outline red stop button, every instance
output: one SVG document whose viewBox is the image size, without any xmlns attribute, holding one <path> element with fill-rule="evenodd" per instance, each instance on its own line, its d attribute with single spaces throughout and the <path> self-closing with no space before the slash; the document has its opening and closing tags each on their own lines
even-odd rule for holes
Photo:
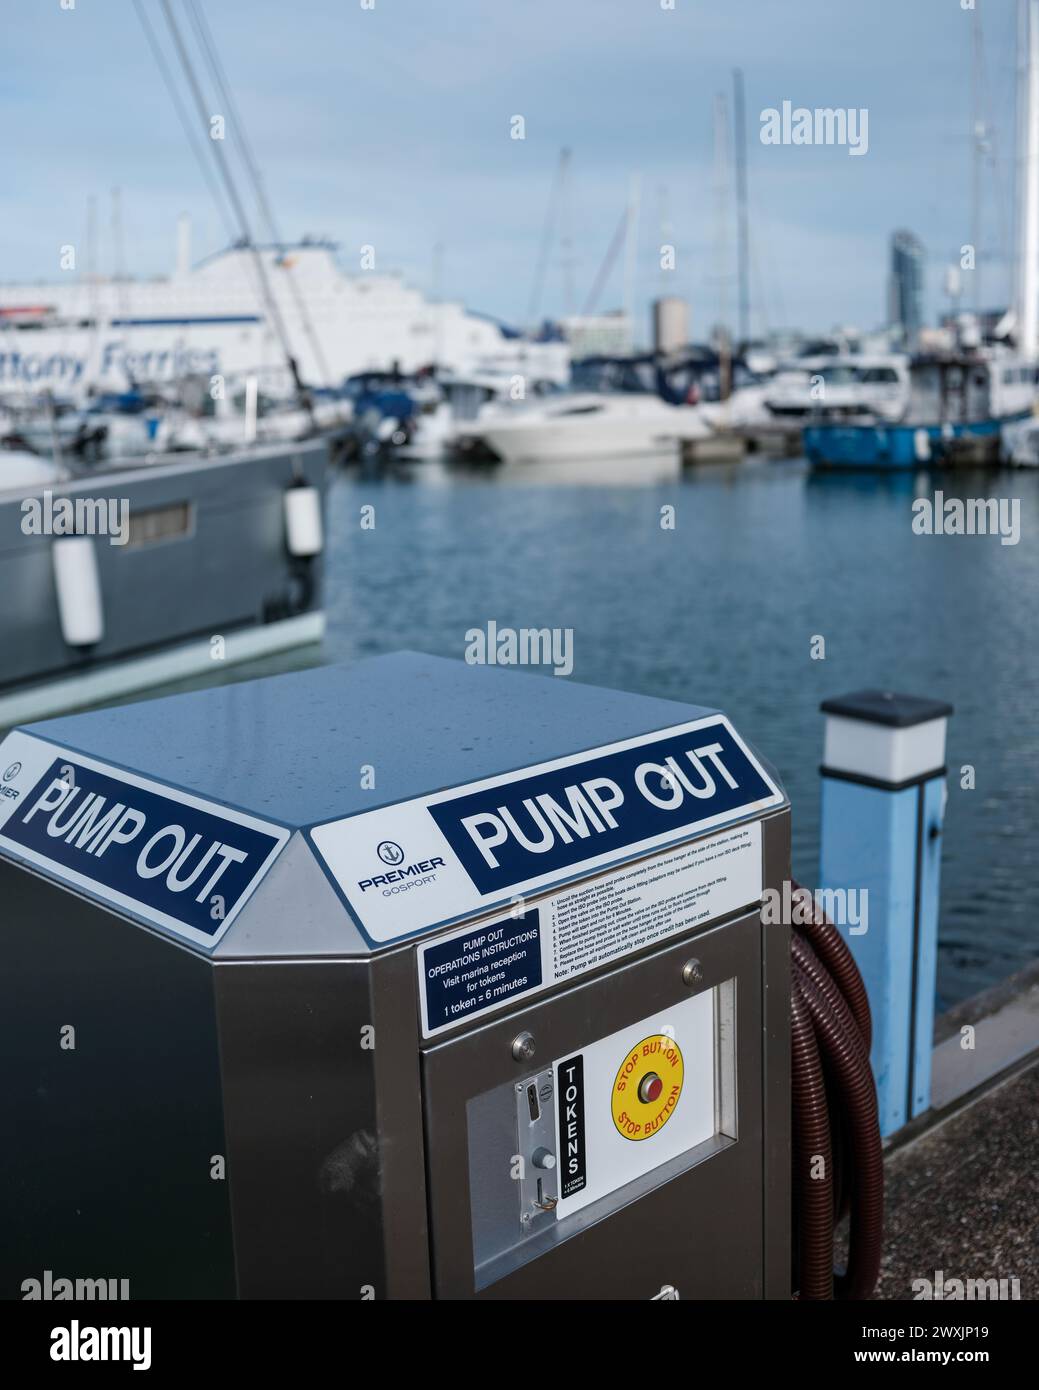
<svg viewBox="0 0 1039 1390">
<path fill-rule="evenodd" d="M 653 1071 L 645 1075 L 639 1083 L 637 1092 L 639 1100 L 646 1104 L 654 1103 L 661 1095 L 663 1088 L 663 1083 L 660 1077 Z"/>
</svg>

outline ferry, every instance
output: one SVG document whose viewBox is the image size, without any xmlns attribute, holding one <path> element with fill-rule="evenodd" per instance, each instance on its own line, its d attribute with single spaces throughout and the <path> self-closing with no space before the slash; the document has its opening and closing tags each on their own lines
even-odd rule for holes
<svg viewBox="0 0 1039 1390">
<path fill-rule="evenodd" d="M 515 372 L 565 384 L 569 376 L 569 349 L 562 340 L 531 341 L 498 321 L 468 311 L 458 302 L 434 302 L 395 274 L 363 270 L 347 275 L 334 242 L 305 240 L 294 245 L 232 246 L 192 265 L 189 236 L 182 230 L 175 269 L 170 276 L 142 280 L 85 275 L 48 283 L 0 284 L 0 393 L 48 394 L 80 401 L 88 388 L 121 391 L 142 385 L 172 384 L 184 379 L 285 374 L 285 352 L 258 287 L 257 255 L 301 373 L 309 387 L 339 388 L 347 377 L 376 369 L 412 373 L 430 365 L 462 373 L 483 369 Z"/>
</svg>

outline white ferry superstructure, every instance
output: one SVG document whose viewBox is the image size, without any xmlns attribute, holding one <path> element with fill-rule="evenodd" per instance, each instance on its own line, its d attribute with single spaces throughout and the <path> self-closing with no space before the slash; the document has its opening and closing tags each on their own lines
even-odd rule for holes
<svg viewBox="0 0 1039 1390">
<path fill-rule="evenodd" d="M 563 385 L 569 377 L 569 350 L 564 342 L 531 342 L 454 301 L 434 302 L 394 273 L 343 273 L 331 242 L 306 241 L 287 247 L 231 247 L 190 266 L 182 235 L 174 274 L 147 280 L 68 274 L 67 280 L 0 285 L 0 391 L 76 396 L 88 387 L 122 390 L 133 384 L 173 382 L 182 377 L 284 373 L 284 357 L 260 287 L 256 256 L 260 257 L 292 351 L 307 385 L 338 387 L 345 377 L 362 371 L 398 368 L 407 374 L 433 364 L 458 374 L 493 369 Z"/>
</svg>

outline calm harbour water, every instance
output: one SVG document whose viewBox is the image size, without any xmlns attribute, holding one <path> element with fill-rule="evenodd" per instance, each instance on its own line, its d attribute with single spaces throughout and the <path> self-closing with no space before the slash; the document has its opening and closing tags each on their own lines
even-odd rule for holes
<svg viewBox="0 0 1039 1390">
<path fill-rule="evenodd" d="M 822 698 L 874 686 L 949 699 L 955 706 L 948 737 L 949 795 L 943 857 L 938 1007 L 943 1008 L 1025 966 L 1039 951 L 1039 854 L 1035 853 L 1039 778 L 1039 649 L 1039 473 L 957 474 L 930 478 L 812 475 L 801 463 L 759 461 L 734 468 L 701 468 L 679 482 L 646 486 L 510 486 L 492 478 L 452 477 L 426 464 L 404 479 L 338 480 L 330 493 L 327 637 L 323 649 L 226 673 L 226 679 L 407 648 L 461 658 L 467 629 L 487 626 L 573 628 L 574 679 L 719 707 L 777 768 L 792 799 L 794 875 L 816 882 Z M 1020 498 L 1021 543 L 1003 546 L 996 536 L 916 536 L 911 529 L 913 496 L 938 489 L 948 496 Z M 976 769 L 976 789 L 961 790 L 959 769 L 968 763 Z M 676 507 L 675 530 L 660 527 L 661 507 Z M 810 658 L 814 635 L 825 637 L 825 661 Z M 364 505 L 375 507 L 375 529 L 360 529 Z"/>
<path fill-rule="evenodd" d="M 944 839 L 939 1002 L 942 1008 L 1024 966 L 1039 951 L 1039 642 L 1039 473 L 934 476 L 934 480 L 812 475 L 801 464 L 764 462 L 718 471 L 702 468 L 679 483 L 644 487 L 513 487 L 415 470 L 412 482 L 338 483 L 331 500 L 328 659 L 350 659 L 404 647 L 461 657 L 467 628 L 486 626 L 573 628 L 574 679 L 719 706 L 778 769 L 792 800 L 794 874 L 816 881 L 822 698 L 873 685 L 945 698 L 955 705 L 948 738 L 949 798 Z M 913 496 L 935 487 L 953 495 L 1020 497 L 1022 540 L 1004 547 L 996 536 L 916 536 L 911 529 Z M 976 770 L 976 789 L 961 790 L 959 768 L 969 762 Z M 661 506 L 676 506 L 675 530 L 660 529 Z M 360 530 L 360 507 L 375 506 L 375 530 Z M 814 634 L 826 637 L 826 660 L 810 659 Z"/>
</svg>

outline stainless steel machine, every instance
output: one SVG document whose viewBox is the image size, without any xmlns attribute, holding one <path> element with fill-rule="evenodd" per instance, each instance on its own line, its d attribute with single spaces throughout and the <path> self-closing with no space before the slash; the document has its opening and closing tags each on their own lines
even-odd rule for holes
<svg viewBox="0 0 1039 1390">
<path fill-rule="evenodd" d="M 497 1298 L 779 1298 L 790 1297 L 790 933 L 761 923 L 760 898 L 789 878 L 789 804 L 774 774 L 719 711 L 493 668 L 405 653 L 50 721 L 10 732 L 0 749 L 0 899 L 2 903 L 4 1106 L 18 1139 L 5 1145 L 3 1296 L 18 1298 L 27 1278 L 125 1280 L 130 1297 Z"/>
</svg>

